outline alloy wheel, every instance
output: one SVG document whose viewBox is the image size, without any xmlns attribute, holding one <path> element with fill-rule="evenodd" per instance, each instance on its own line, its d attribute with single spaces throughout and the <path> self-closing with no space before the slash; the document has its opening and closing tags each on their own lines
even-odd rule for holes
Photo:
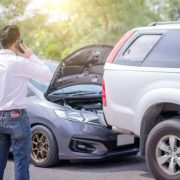
<svg viewBox="0 0 180 180">
<path fill-rule="evenodd" d="M 174 135 L 167 135 L 169 136 L 165 136 L 160 139 L 156 147 L 156 157 L 158 164 L 162 171 L 163 171 L 169 175 L 179 175 L 180 173 L 180 138 Z"/>
<path fill-rule="evenodd" d="M 34 133 L 33 131 L 32 138 L 32 151 L 31 156 L 34 161 L 38 163 L 42 163 L 43 162 L 48 158 L 50 150 L 50 145 L 48 139 L 48 137 L 44 133 L 39 131 L 35 131 Z"/>
</svg>

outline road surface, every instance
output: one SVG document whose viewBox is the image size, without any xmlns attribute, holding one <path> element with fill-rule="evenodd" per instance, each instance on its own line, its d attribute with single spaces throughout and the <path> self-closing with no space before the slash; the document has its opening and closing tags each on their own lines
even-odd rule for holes
<svg viewBox="0 0 180 180">
<path fill-rule="evenodd" d="M 73 162 L 63 161 L 58 164 L 58 166 L 51 168 L 40 168 L 33 166 L 35 165 L 30 165 L 30 174 L 31 180 L 112 180 L 110 179 L 117 180 L 154 180 L 148 171 L 144 159 L 139 157 L 140 156 L 130 156 L 132 157 L 128 157 L 118 158 L 110 160 L 94 162 Z M 14 178 L 13 161 L 11 157 L 8 161 L 7 167 L 6 168 L 4 180 L 13 180 Z"/>
</svg>

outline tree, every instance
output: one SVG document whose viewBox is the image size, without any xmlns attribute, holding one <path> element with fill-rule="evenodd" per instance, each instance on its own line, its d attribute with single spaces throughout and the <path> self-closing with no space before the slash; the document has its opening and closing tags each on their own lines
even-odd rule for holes
<svg viewBox="0 0 180 180">
<path fill-rule="evenodd" d="M 76 1 L 72 0 L 67 0 L 61 1 L 56 5 L 49 1 L 43 6 L 47 8 L 45 12 L 38 10 L 32 12 L 32 15 L 24 18 L 27 0 L 17 0 L 16 2 L 12 2 L 9 0 L 1 0 L 0 5 L 3 10 L 3 19 L 0 20 L 1 24 L 5 24 L 9 23 L 9 19 L 19 25 L 23 33 L 22 35 L 25 42 L 30 46 L 31 46 L 36 53 L 43 58 L 58 60 L 60 60 L 71 52 L 83 46 L 96 43 L 97 44 L 102 44 L 102 43 L 114 45 L 126 31 L 137 26 L 142 26 L 148 24 L 153 21 L 159 20 L 159 16 L 150 9 L 151 6 L 143 0 L 94 0 L 80 0 Z M 49 13 L 51 9 L 58 11 L 61 14 L 65 14 L 65 18 L 57 21 L 49 22 Z"/>
<path fill-rule="evenodd" d="M 179 0 L 148 0 L 148 2 L 153 12 L 160 15 L 161 20 L 167 20 L 171 21 L 171 20 L 175 21 L 180 19 L 180 5 Z"/>
<path fill-rule="evenodd" d="M 14 1 L 10 0 L 1 0 L 0 2 L 0 6 L 1 12 L 0 21 L 1 25 L 12 22 L 14 21 L 14 22 L 18 21 L 18 18 L 22 16 L 24 12 L 28 2 L 28 0 L 18 0 Z"/>
</svg>

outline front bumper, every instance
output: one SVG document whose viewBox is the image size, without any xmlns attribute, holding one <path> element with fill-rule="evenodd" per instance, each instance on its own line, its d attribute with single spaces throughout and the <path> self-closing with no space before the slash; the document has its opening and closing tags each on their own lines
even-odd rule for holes
<svg viewBox="0 0 180 180">
<path fill-rule="evenodd" d="M 135 138 L 135 140 L 134 144 L 132 144 L 121 146 L 117 146 L 116 143 L 117 140 L 105 141 L 94 141 L 87 139 L 73 138 L 71 142 L 70 147 L 72 150 L 72 151 L 76 152 L 76 157 L 72 159 L 105 159 L 119 156 L 129 155 L 133 155 L 138 153 L 139 151 L 139 142 L 138 138 Z"/>
<path fill-rule="evenodd" d="M 62 159 L 70 160 L 97 159 L 105 159 L 107 158 L 120 156 L 137 154 L 139 151 L 139 138 L 135 137 L 134 138 L 134 143 L 119 146 L 117 145 L 117 141 L 118 133 L 114 132 L 110 129 L 102 125 L 98 125 L 78 122 L 74 121 L 65 120 L 61 120 L 61 122 L 59 126 L 58 138 L 59 154 L 59 158 Z"/>
</svg>

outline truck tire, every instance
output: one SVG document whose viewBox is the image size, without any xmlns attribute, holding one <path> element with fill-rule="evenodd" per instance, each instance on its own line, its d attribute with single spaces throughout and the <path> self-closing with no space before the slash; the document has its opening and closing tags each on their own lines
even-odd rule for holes
<svg viewBox="0 0 180 180">
<path fill-rule="evenodd" d="M 148 136 L 148 138 L 146 144 L 146 162 L 149 169 L 157 180 L 180 180 L 180 120 L 176 119 L 172 119 L 170 120 L 166 120 L 158 124 L 153 128 Z"/>
<path fill-rule="evenodd" d="M 55 165 L 59 162 L 58 153 L 58 149 L 56 141 L 54 136 L 52 132 L 46 127 L 41 125 L 37 125 L 37 126 L 32 127 L 32 145 L 31 160 L 31 164 L 32 162 L 35 166 L 42 167 L 50 167 Z"/>
</svg>

